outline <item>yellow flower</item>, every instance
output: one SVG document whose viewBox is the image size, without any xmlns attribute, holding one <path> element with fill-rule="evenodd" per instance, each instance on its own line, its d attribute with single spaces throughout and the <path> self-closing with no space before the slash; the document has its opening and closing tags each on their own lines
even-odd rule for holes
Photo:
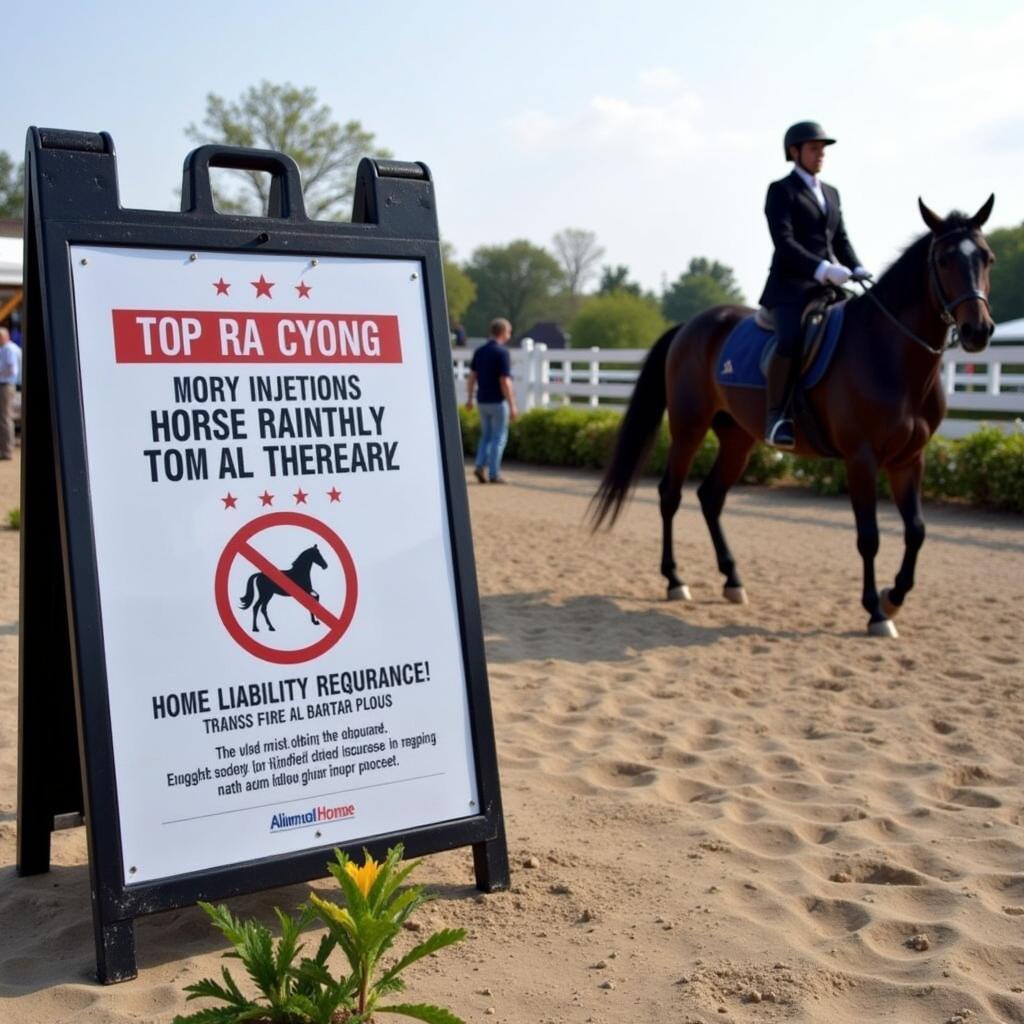
<svg viewBox="0 0 1024 1024">
<path fill-rule="evenodd" d="M 310 891 L 310 900 L 326 917 L 350 931 L 354 929 L 355 925 L 353 920 L 347 910 L 328 900 L 322 899 Z"/>
<path fill-rule="evenodd" d="M 368 855 L 362 867 L 357 866 L 353 861 L 348 861 L 345 866 L 347 872 L 356 883 L 364 897 L 367 897 L 372 886 L 379 873 L 381 865 Z"/>
</svg>

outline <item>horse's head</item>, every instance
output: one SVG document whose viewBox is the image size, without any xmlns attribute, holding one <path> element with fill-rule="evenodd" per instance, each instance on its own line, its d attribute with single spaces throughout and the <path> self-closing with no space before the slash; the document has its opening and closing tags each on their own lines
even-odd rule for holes
<svg viewBox="0 0 1024 1024">
<path fill-rule="evenodd" d="M 995 327 L 989 308 L 990 268 L 995 258 L 981 231 L 991 212 L 994 202 L 992 195 L 972 217 L 954 212 L 944 219 L 938 216 L 919 199 L 920 212 L 932 235 L 928 260 L 931 287 L 934 299 L 941 305 L 944 317 L 951 325 L 955 323 L 963 348 L 969 352 L 979 352 L 985 348 Z"/>
<path fill-rule="evenodd" d="M 326 561 L 320 551 L 318 545 L 314 545 L 309 551 L 311 555 L 313 564 L 325 569 L 328 567 Z"/>
</svg>

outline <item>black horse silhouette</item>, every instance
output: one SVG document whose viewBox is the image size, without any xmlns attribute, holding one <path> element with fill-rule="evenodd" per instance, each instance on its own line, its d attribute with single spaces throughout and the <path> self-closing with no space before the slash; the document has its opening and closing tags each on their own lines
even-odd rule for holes
<svg viewBox="0 0 1024 1024">
<path fill-rule="evenodd" d="M 267 606 L 271 598 L 277 594 L 291 596 L 280 586 L 262 572 L 256 572 L 249 577 L 244 595 L 241 599 L 241 609 L 248 609 L 252 604 L 253 618 L 252 632 L 259 632 L 257 618 L 261 610 L 269 631 L 275 631 L 267 613 Z M 313 590 L 311 582 L 311 565 L 316 565 L 327 570 L 327 563 L 316 544 L 301 553 L 288 570 L 281 570 L 282 574 L 292 580 L 296 585 L 315 599 L 319 601 L 319 594 Z M 311 612 L 311 620 L 314 625 L 319 625 L 319 620 Z M 258 592 L 258 597 L 253 605 L 254 590 Z"/>
</svg>

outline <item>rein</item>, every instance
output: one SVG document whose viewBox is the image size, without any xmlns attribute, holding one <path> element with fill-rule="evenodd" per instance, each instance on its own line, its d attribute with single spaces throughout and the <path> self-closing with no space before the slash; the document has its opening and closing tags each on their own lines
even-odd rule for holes
<svg viewBox="0 0 1024 1024">
<path fill-rule="evenodd" d="M 865 296 L 869 297 L 893 325 L 897 327 L 904 335 L 934 355 L 939 356 L 960 343 L 959 331 L 952 312 L 963 302 L 975 299 L 984 302 L 990 309 L 988 297 L 977 288 L 973 287 L 952 300 L 947 299 L 936 268 L 935 246 L 937 242 L 962 234 L 970 234 L 962 228 L 958 228 L 953 231 L 933 238 L 929 250 L 928 261 L 929 281 L 942 307 L 941 318 L 949 329 L 947 333 L 948 341 L 939 347 L 934 347 L 911 330 L 896 317 L 873 293 L 874 286 L 868 287 L 867 280 L 855 279 L 855 283 L 860 285 Z M 970 275 L 971 284 L 974 285 L 973 270 Z"/>
</svg>

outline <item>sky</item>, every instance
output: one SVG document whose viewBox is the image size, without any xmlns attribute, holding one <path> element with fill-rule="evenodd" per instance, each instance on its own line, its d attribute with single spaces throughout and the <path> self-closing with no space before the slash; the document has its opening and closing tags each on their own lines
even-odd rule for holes
<svg viewBox="0 0 1024 1024">
<path fill-rule="evenodd" d="M 6 10 L 0 147 L 21 159 L 27 126 L 110 132 L 117 148 L 122 205 L 175 209 L 189 122 L 201 122 L 208 92 L 232 99 L 262 79 L 314 87 L 339 121 L 357 120 L 399 159 L 427 162 L 435 179 L 442 233 L 465 261 L 476 247 L 524 238 L 547 247 L 558 230 L 574 226 L 595 232 L 609 264 L 624 264 L 645 287 L 658 292 L 699 255 L 731 265 L 749 301 L 760 293 L 772 252 L 762 208 L 768 182 L 787 173 L 780 139 L 789 123 L 814 118 L 840 141 L 828 150 L 822 178 L 840 188 L 847 230 L 863 264 L 877 273 L 923 230 L 916 204 L 919 195 L 940 214 L 955 208 L 973 212 L 996 193 L 990 228 L 1024 223 L 1024 5 L 1007 0 L 810 2 L 521 1 L 498 9 L 472 0 L 296 3 L 226 0 L 165 4 L 52 0 Z"/>
</svg>

